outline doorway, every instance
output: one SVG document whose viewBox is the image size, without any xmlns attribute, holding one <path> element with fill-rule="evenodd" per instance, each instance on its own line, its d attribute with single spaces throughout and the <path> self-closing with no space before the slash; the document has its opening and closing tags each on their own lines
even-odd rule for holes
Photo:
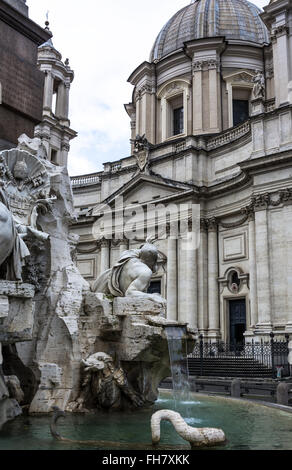
<svg viewBox="0 0 292 470">
<path fill-rule="evenodd" d="M 238 300 L 229 300 L 229 308 L 230 330 L 229 328 L 230 334 L 230 345 L 244 345 L 244 334 L 246 331 L 246 299 L 240 299 Z"/>
</svg>

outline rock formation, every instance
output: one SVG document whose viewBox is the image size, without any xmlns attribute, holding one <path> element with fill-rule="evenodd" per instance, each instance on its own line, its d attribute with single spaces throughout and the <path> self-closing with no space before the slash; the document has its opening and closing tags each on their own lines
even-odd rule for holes
<svg viewBox="0 0 292 470">
<path fill-rule="evenodd" d="M 53 165 L 39 153 L 39 142 L 29 141 L 23 137 L 20 141 L 20 148 L 2 152 L 0 156 L 0 241 L 9 228 L 12 239 L 10 250 L 0 263 L 0 341 L 3 353 L 3 373 L 0 377 L 2 392 L 0 404 L 5 403 L 6 417 L 17 415 L 20 410 L 15 397 L 24 405 L 29 406 L 29 413 L 47 413 L 55 406 L 68 411 L 80 411 L 102 408 L 120 409 L 145 406 L 154 402 L 157 398 L 159 382 L 170 374 L 167 339 L 163 330 L 168 324 L 165 318 L 165 300 L 157 295 L 150 295 L 146 292 L 157 262 L 157 249 L 151 244 L 147 243 L 139 250 L 126 251 L 115 266 L 98 280 L 93 291 L 82 277 L 74 263 L 74 245 L 78 241 L 69 235 L 69 226 L 74 216 L 71 186 L 66 168 Z M 10 378 L 8 382 L 11 398 L 4 382 L 4 375 Z M 8 407 L 14 404 L 14 412 L 9 412 Z M 19 379 L 19 393 L 14 393 L 16 387 Z M 102 279 L 104 290 L 99 288 Z"/>
</svg>

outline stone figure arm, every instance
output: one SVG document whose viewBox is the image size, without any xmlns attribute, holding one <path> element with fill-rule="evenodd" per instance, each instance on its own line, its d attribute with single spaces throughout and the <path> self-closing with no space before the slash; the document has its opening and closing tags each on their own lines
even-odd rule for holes
<svg viewBox="0 0 292 470">
<path fill-rule="evenodd" d="M 141 407 L 144 405 L 144 401 L 143 400 L 138 394 L 138 393 L 133 390 L 131 386 L 128 383 L 120 387 L 123 392 L 130 400 L 136 407 Z"/>
<path fill-rule="evenodd" d="M 146 293 L 148 288 L 149 287 L 152 275 L 152 272 L 148 267 L 144 266 L 146 267 L 136 268 L 135 277 L 133 281 L 130 284 L 125 294 L 125 296 L 140 296 Z"/>
<path fill-rule="evenodd" d="M 128 382 L 127 378 L 124 372 L 121 368 L 114 370 L 113 366 L 111 369 L 112 373 L 113 376 L 117 384 L 122 391 L 130 400 L 136 407 L 140 407 L 143 406 L 144 402 L 142 398 L 131 386 Z"/>
<path fill-rule="evenodd" d="M 153 273 L 152 270 L 145 265 L 142 265 L 135 269 L 135 278 L 130 284 L 126 292 L 125 291 L 125 296 L 135 296 L 140 297 L 145 295 L 150 299 L 156 302 L 166 303 L 164 299 L 158 294 L 146 294 L 149 287 Z"/>
</svg>

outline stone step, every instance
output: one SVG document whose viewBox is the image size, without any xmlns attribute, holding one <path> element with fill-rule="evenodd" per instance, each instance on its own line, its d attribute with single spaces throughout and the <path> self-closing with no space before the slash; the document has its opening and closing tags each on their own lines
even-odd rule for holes
<svg viewBox="0 0 292 470">
<path fill-rule="evenodd" d="M 236 377 L 271 377 L 272 373 L 272 369 L 252 359 L 238 358 L 203 358 L 203 375 L 206 376 L 221 377 L 225 376 Z M 201 375 L 201 362 L 199 358 L 188 358 L 188 366 L 190 375 Z"/>
</svg>

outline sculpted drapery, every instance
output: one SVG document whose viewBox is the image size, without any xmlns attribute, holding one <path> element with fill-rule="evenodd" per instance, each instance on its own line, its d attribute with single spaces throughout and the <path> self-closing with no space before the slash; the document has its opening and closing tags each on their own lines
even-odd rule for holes
<svg viewBox="0 0 292 470">
<path fill-rule="evenodd" d="M 16 281 L 22 281 L 22 270 L 25 263 L 25 259 L 30 255 L 30 253 L 26 245 L 17 231 L 17 227 L 12 214 L 10 211 L 9 204 L 3 190 L 0 186 L 0 266 L 6 262 L 7 266 L 7 280 Z"/>
</svg>

